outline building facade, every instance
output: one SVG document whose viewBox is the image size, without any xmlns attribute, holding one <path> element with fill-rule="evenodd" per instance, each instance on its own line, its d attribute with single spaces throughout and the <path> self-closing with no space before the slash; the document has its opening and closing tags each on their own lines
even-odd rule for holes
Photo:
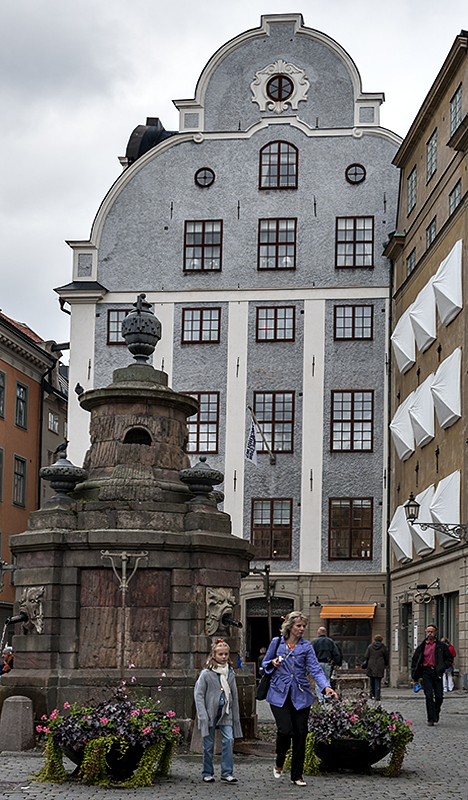
<svg viewBox="0 0 468 800">
<path fill-rule="evenodd" d="M 28 515 L 53 493 L 38 477 L 39 468 L 55 461 L 53 452 L 66 434 L 67 416 L 67 389 L 66 368 L 57 361 L 61 353 L 53 350 L 55 343 L 51 341 L 44 341 L 24 323 L 19 323 L 0 313 L 0 527 L 1 559 L 7 564 L 12 563 L 7 540 L 10 535 L 24 531 L 27 527 Z M 10 573 L 5 573 L 4 586 L 0 598 L 0 627 L 12 611 L 14 599 L 14 589 L 10 581 Z"/>
<path fill-rule="evenodd" d="M 467 591 L 466 546 L 443 533 L 406 523 L 404 507 L 412 491 L 420 504 L 418 522 L 451 523 L 467 522 L 466 479 L 466 391 L 467 369 L 466 353 L 467 321 L 463 296 L 467 281 L 467 231 L 468 65 L 468 34 L 463 30 L 453 45 L 393 162 L 402 171 L 397 231 L 385 250 L 394 265 L 392 392 L 392 477 L 390 538 L 392 545 L 392 673 L 404 685 L 408 680 L 412 651 L 424 635 L 424 626 L 433 621 L 439 626 L 439 635 L 449 638 L 457 650 L 456 671 L 462 677 L 468 670 L 466 632 Z"/>
<path fill-rule="evenodd" d="M 347 665 L 355 666 L 370 639 L 372 629 L 385 631 L 384 590 L 386 506 L 384 502 L 387 398 L 385 359 L 389 319 L 389 264 L 382 254 L 383 243 L 395 227 L 398 173 L 391 163 L 401 139 L 379 125 L 380 93 L 362 93 L 360 74 L 350 56 L 332 38 L 304 26 L 301 14 L 263 16 L 259 27 L 245 32 L 217 50 L 201 73 L 193 99 L 174 101 L 181 115 L 179 132 L 167 132 L 155 117 L 134 130 L 122 161 L 123 171 L 100 206 L 89 240 L 68 242 L 74 251 L 72 282 L 56 290 L 71 307 L 70 382 L 86 389 L 110 383 L 113 369 L 126 365 L 119 326 L 139 291 L 145 293 L 162 325 L 162 338 L 154 355 L 154 366 L 165 370 L 174 389 L 196 395 L 201 406 L 189 423 L 188 451 L 195 461 L 201 453 L 225 474 L 224 508 L 232 517 L 233 532 L 255 543 L 258 570 L 270 563 L 274 590 L 272 606 L 275 627 L 281 615 L 295 607 L 312 613 L 312 625 L 330 618 L 330 631 L 342 644 Z M 264 588 L 261 576 L 252 575 L 243 583 L 242 616 L 246 623 L 245 656 L 253 661 L 267 638 Z M 88 417 L 74 400 L 70 404 L 70 457 L 81 464 L 88 445 Z M 243 460 L 251 420 L 250 407 L 268 444 L 257 431 L 258 466 Z"/>
</svg>

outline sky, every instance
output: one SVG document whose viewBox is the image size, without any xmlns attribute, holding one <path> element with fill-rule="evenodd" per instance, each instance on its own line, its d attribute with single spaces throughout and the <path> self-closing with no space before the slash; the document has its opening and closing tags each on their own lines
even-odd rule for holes
<svg viewBox="0 0 468 800">
<path fill-rule="evenodd" d="M 0 123 L 1 168 L 0 189 L 0 306 L 3 313 L 32 327 L 41 337 L 62 342 L 69 340 L 69 316 L 60 311 L 54 288 L 71 281 L 72 252 L 65 240 L 88 239 L 94 216 L 104 196 L 122 170 L 117 157 L 124 155 L 131 131 L 149 116 L 160 118 L 166 130 L 178 130 L 178 113 L 171 100 L 193 98 L 198 75 L 214 52 L 228 40 L 260 23 L 261 14 L 302 12 L 305 25 L 323 32 L 338 41 L 357 63 L 364 92 L 385 92 L 386 101 L 381 109 L 381 124 L 404 137 L 460 29 L 468 29 L 468 7 L 465 0 L 360 0 L 281 0 L 236 0 L 235 4 L 214 0 L 163 0 L 19 0 L 2 4 Z"/>
</svg>

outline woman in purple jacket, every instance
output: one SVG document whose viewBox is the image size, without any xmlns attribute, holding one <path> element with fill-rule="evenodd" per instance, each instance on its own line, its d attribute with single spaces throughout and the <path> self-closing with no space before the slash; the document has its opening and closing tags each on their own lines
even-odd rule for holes
<svg viewBox="0 0 468 800">
<path fill-rule="evenodd" d="M 286 754 L 292 743 L 291 782 L 299 786 L 307 785 L 302 776 L 309 710 L 314 700 L 307 678 L 306 669 L 313 677 L 320 691 L 337 698 L 336 694 L 328 684 L 323 671 L 319 665 L 314 649 L 310 642 L 302 639 L 308 620 L 301 612 L 295 611 L 287 616 L 281 628 L 281 637 L 272 639 L 262 664 L 265 673 L 272 674 L 270 685 L 266 699 L 269 703 L 277 725 L 276 760 L 273 772 L 275 778 L 281 778 Z"/>
</svg>

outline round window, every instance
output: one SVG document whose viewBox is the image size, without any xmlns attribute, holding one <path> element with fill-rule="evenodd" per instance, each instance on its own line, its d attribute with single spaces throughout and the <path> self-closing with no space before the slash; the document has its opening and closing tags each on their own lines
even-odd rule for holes
<svg viewBox="0 0 468 800">
<path fill-rule="evenodd" d="M 294 87 L 292 80 L 284 75 L 277 75 L 270 79 L 267 84 L 266 90 L 269 97 L 275 101 L 283 101 L 287 99 L 292 95 Z"/>
<path fill-rule="evenodd" d="M 194 179 L 196 184 L 201 187 L 207 187 L 213 184 L 215 179 L 215 174 L 213 170 L 209 168 L 200 168 L 195 174 Z"/>
<path fill-rule="evenodd" d="M 358 184 L 364 181 L 366 177 L 366 171 L 364 167 L 360 164 L 354 163 L 347 167 L 345 174 L 346 180 L 350 183 L 354 184 Z"/>
</svg>

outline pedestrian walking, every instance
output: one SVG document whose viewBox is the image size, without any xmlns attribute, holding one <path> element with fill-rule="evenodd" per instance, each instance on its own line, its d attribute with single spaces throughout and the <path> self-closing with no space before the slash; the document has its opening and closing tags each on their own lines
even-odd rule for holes
<svg viewBox="0 0 468 800">
<path fill-rule="evenodd" d="M 437 638 L 437 626 L 431 623 L 426 628 L 426 638 L 416 649 L 412 659 L 411 672 L 413 683 L 421 682 L 426 699 L 427 725 L 432 726 L 439 722 L 440 712 L 443 699 L 443 690 L 442 677 L 444 673 L 453 663 L 453 656 L 446 644 Z"/>
<path fill-rule="evenodd" d="M 454 683 L 453 678 L 454 669 L 453 665 L 444 671 L 443 678 L 443 692 L 453 691 L 454 687 Z M 454 659 L 456 658 L 456 653 L 455 649 L 451 644 L 448 638 L 442 637 L 440 642 L 444 642 L 448 647 Z"/>
<path fill-rule="evenodd" d="M 332 638 L 328 637 L 326 627 L 320 626 L 317 632 L 317 638 L 312 641 L 312 645 L 315 651 L 319 664 L 323 671 L 328 682 L 330 682 L 334 666 L 340 666 L 342 662 L 342 655 L 340 650 Z M 320 703 L 324 701 L 323 695 L 320 692 L 316 695 Z"/>
<path fill-rule="evenodd" d="M 376 700 L 380 700 L 381 688 L 381 681 L 389 662 L 388 650 L 383 642 L 383 637 L 379 634 L 375 634 L 373 643 L 367 647 L 363 662 L 367 662 L 366 670 L 366 674 L 370 679 L 370 697 Z"/>
<path fill-rule="evenodd" d="M 276 758 L 273 773 L 275 778 L 281 778 L 283 771 L 284 762 L 292 741 L 291 780 L 295 785 L 304 786 L 303 769 L 309 711 L 314 699 L 307 679 L 306 668 L 315 680 L 320 690 L 337 699 L 337 695 L 331 688 L 320 666 L 311 643 L 302 638 L 308 621 L 301 612 L 296 611 L 290 613 L 285 619 L 281 628 L 280 636 L 272 639 L 262 664 L 264 671 L 272 676 L 266 699 L 270 706 L 277 725 Z"/>
<path fill-rule="evenodd" d="M 221 772 L 221 780 L 230 783 L 236 783 L 238 779 L 233 776 L 233 756 L 234 738 L 242 738 L 242 730 L 240 722 L 238 696 L 235 676 L 230 659 L 230 647 L 226 641 L 219 639 L 214 642 L 204 667 L 195 685 L 194 694 L 199 726 L 203 739 L 203 756 L 202 775 L 205 782 L 214 782 L 213 756 L 216 726 L 220 728 L 222 739 Z"/>
</svg>

